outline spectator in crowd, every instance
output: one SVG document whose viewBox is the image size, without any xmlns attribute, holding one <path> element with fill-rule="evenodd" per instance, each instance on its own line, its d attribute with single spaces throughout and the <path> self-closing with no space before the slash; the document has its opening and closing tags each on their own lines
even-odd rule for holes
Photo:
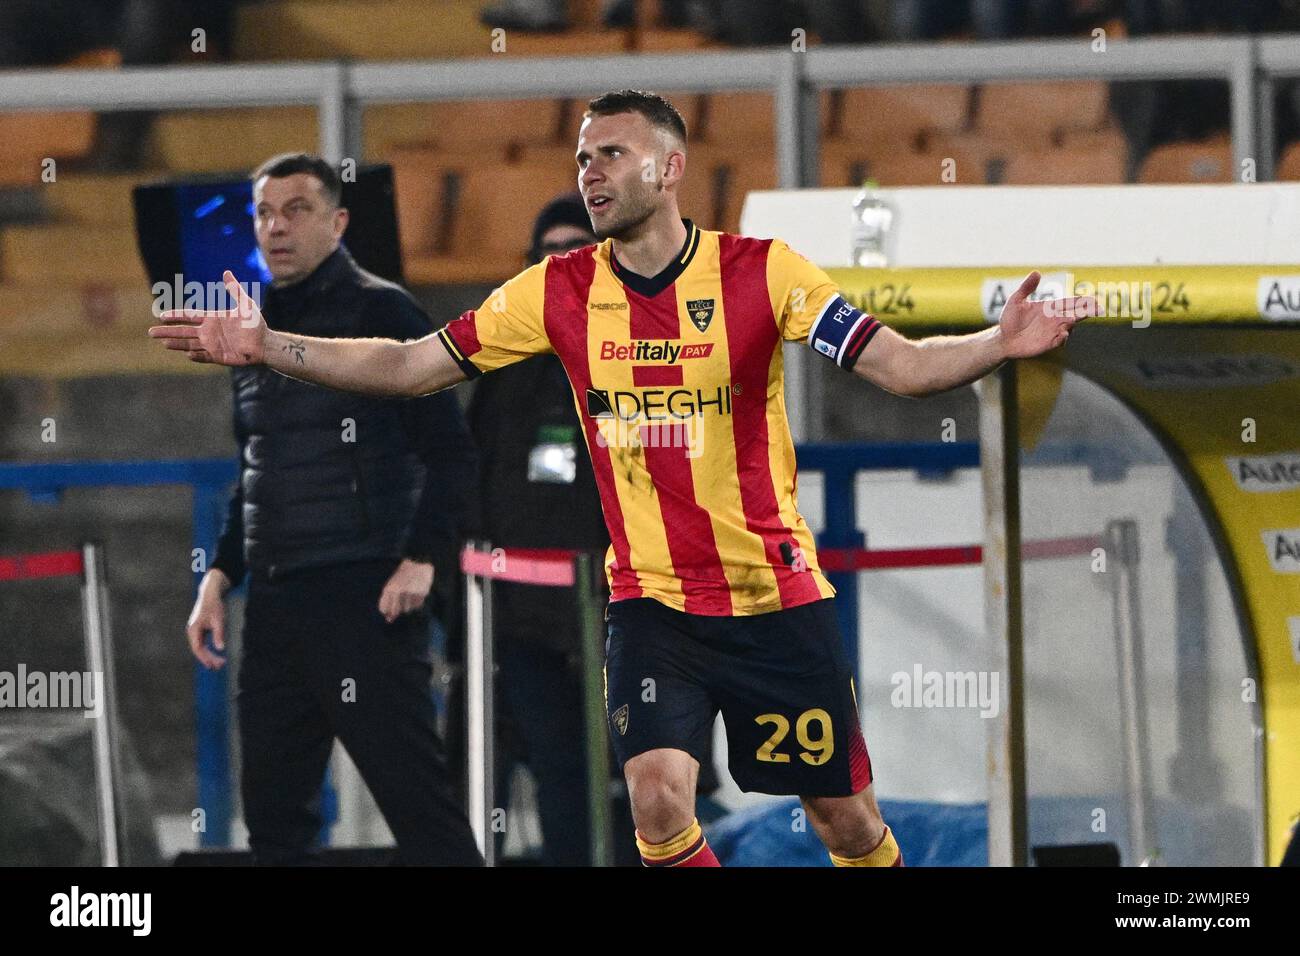
<svg viewBox="0 0 1300 956">
<path fill-rule="evenodd" d="M 590 861 L 581 635 L 575 595 L 568 589 L 495 582 L 493 589 L 500 714 L 496 800 L 507 806 L 511 772 L 516 764 L 526 765 L 535 781 L 543 844 L 542 862 L 551 865 L 587 865 Z M 567 376 L 557 356 L 543 354 L 477 381 L 467 416 L 480 453 L 480 531 L 494 547 L 586 550 L 603 554 L 609 543 L 590 459 L 586 454 Z M 529 258 L 534 263 L 596 242 L 582 198 L 573 193 L 550 202 L 536 218 Z M 639 862 L 629 817 L 614 826 L 622 861 L 634 865 Z M 605 734 L 603 711 L 598 733 Z M 623 800 L 622 813 L 631 814 Z"/>
<path fill-rule="evenodd" d="M 554 32 L 566 30 L 570 24 L 567 8 L 567 0 L 499 0 L 481 9 L 480 18 L 486 26 L 533 32 Z M 611 28 L 631 26 L 635 19 L 636 9 L 635 0 L 604 0 L 602 12 L 603 25 Z M 691 4 L 686 0 L 660 0 L 660 25 L 667 27 L 682 27 L 691 22 Z"/>
<path fill-rule="evenodd" d="M 244 817 L 255 859 L 260 864 L 298 864 L 317 860 L 314 841 L 322 826 L 318 798 L 334 739 L 343 742 L 395 837 L 402 863 L 481 864 L 463 807 L 453 795 L 430 689 L 430 612 L 426 603 L 436 576 L 448 577 L 458 561 L 458 533 L 476 477 L 473 445 L 454 396 L 446 391 L 405 402 L 361 397 L 303 384 L 258 367 L 233 369 L 235 427 L 242 471 L 214 560 L 201 583 L 187 632 L 193 654 L 205 667 L 222 667 L 226 630 L 223 597 L 249 575 L 237 694 Z M 417 338 L 432 332 L 430 321 L 406 291 L 359 268 L 341 242 L 348 220 L 337 170 L 318 157 L 294 153 L 270 159 L 253 174 L 257 242 L 273 279 L 261 308 L 271 328 L 319 336 Z"/>
</svg>

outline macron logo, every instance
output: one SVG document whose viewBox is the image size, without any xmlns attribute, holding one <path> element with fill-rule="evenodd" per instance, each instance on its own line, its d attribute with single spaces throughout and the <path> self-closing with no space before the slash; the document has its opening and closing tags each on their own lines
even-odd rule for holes
<svg viewBox="0 0 1300 956">
<path fill-rule="evenodd" d="M 151 893 L 81 893 L 78 886 L 73 885 L 69 893 L 56 893 L 51 898 L 50 925 L 56 927 L 131 927 L 134 936 L 148 936 L 151 930 Z"/>
</svg>

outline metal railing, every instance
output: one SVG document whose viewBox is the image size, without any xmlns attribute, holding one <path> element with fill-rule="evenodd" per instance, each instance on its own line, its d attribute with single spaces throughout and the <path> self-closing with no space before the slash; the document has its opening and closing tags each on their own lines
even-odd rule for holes
<svg viewBox="0 0 1300 956">
<path fill-rule="evenodd" d="M 361 153 L 363 108 L 371 104 L 475 99 L 576 97 L 606 89 L 636 87 L 702 93 L 735 90 L 768 91 L 774 95 L 777 181 L 783 189 L 817 184 L 817 91 L 852 86 L 1086 79 L 1113 81 L 1220 79 L 1230 88 L 1231 124 L 1235 163 L 1258 157 L 1259 179 L 1272 177 L 1275 132 L 1269 104 L 1279 79 L 1300 76 L 1300 35 L 1262 37 L 1115 39 L 1098 51 L 1091 38 L 995 43 L 883 45 L 813 48 L 801 53 L 780 49 L 545 58 L 488 56 L 469 60 L 343 63 L 240 64 L 146 68 L 18 71 L 0 73 L 0 110 L 164 110 L 235 107 L 314 106 L 318 109 L 319 150 L 334 161 Z"/>
</svg>

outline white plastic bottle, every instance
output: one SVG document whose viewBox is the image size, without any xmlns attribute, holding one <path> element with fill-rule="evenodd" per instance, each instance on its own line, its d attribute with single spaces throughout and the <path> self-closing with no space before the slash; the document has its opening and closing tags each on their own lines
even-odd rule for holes
<svg viewBox="0 0 1300 956">
<path fill-rule="evenodd" d="M 852 206 L 851 241 L 852 264 L 859 267 L 878 268 L 887 267 L 888 263 L 885 253 L 885 244 L 893 219 L 893 210 L 880 194 L 875 180 L 867 180 L 854 199 Z"/>
</svg>

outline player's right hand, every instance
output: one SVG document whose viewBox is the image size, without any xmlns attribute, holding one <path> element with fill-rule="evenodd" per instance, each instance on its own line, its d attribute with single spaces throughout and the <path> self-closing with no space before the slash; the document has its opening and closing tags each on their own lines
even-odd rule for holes
<svg viewBox="0 0 1300 956">
<path fill-rule="evenodd" d="M 224 591 L 230 584 L 223 572 L 213 569 L 205 574 L 190 616 L 187 623 L 186 632 L 192 654 L 205 667 L 211 670 L 221 669 L 227 660 L 212 651 L 205 642 L 205 634 L 211 632 L 212 644 L 216 651 L 225 652 L 225 618 Z"/>
<path fill-rule="evenodd" d="M 224 286 L 235 303 L 234 309 L 217 311 L 182 309 L 165 311 L 159 316 L 164 324 L 150 327 L 148 333 L 150 337 L 161 340 L 167 349 L 185 351 L 191 361 L 232 366 L 254 365 L 264 362 L 266 325 L 257 305 L 228 269 L 223 275 Z"/>
</svg>

